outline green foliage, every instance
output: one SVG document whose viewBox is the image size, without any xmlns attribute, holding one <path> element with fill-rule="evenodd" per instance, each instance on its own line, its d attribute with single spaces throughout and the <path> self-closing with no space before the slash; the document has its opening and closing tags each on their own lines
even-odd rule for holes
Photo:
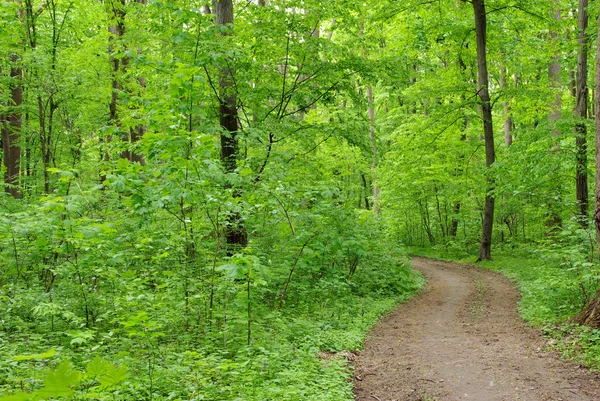
<svg viewBox="0 0 600 401">
<path fill-rule="evenodd" d="M 467 2 L 315 1 L 234 2 L 234 25 L 218 26 L 201 1 L 51 1 L 4 2 L 0 8 L 0 117 L 21 116 L 18 144 L 21 150 L 19 185 L 23 200 L 0 195 L 0 351 L 9 358 L 0 362 L 0 393 L 10 397 L 77 397 L 94 399 L 351 400 L 348 366 L 342 359 L 320 360 L 319 353 L 359 349 L 367 331 L 378 317 L 419 290 L 424 280 L 405 265 L 405 246 L 426 246 L 455 255 L 474 254 L 478 246 L 486 178 L 495 177 L 496 221 L 493 241 L 510 250 L 535 240 L 536 252 L 525 270 L 500 257 L 494 262 L 523 285 L 522 315 L 535 322 L 561 322 L 574 314 L 596 290 L 599 275 L 594 259 L 594 235 L 576 222 L 573 181 L 562 173 L 576 169 L 574 119 L 568 116 L 575 100 L 569 96 L 567 64 L 575 61 L 573 18 L 550 19 L 556 3 L 535 0 L 523 6 L 492 3 L 488 18 L 489 64 L 497 141 L 506 116 L 512 117 L 514 144 L 497 146 L 498 160 L 490 170 L 485 168 L 475 79 L 477 72 L 471 7 Z M 223 99 L 235 93 L 238 131 L 232 134 L 221 126 Z M 547 78 L 547 65 L 559 53 L 565 66 L 560 87 Z M 224 168 L 223 143 L 235 136 L 238 146 L 234 167 Z M 239 224 L 250 240 L 245 248 L 227 244 L 227 236 Z M 563 119 L 549 124 L 549 102 L 562 94 Z M 23 104 L 12 98 L 16 87 L 23 88 Z M 231 73 L 232 82 L 224 82 L 223 73 Z M 55 363 L 51 349 L 65 362 Z"/>
<path fill-rule="evenodd" d="M 107 391 L 122 383 L 127 378 L 127 368 L 123 365 L 117 368 L 111 363 L 98 356 L 88 363 L 84 372 L 77 371 L 71 362 L 64 360 L 57 365 L 54 369 L 50 369 L 45 372 L 42 387 L 34 391 L 27 391 L 4 396 L 0 396 L 0 401 L 21 401 L 54 399 L 73 395 L 75 391 L 82 393 L 91 398 L 99 396 L 98 390 Z M 31 355 L 20 355 L 12 358 L 17 361 L 40 360 L 50 358 L 56 354 L 56 350 L 51 350 L 43 354 Z M 77 391 L 76 387 L 83 387 Z"/>
</svg>

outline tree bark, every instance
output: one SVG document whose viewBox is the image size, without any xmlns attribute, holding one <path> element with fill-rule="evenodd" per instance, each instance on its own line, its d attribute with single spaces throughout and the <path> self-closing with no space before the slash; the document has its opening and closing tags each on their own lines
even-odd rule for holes
<svg viewBox="0 0 600 401">
<path fill-rule="evenodd" d="M 135 145 L 143 136 L 145 134 L 146 128 L 142 123 L 129 129 L 129 135 L 123 135 L 122 140 L 127 143 L 127 149 L 121 153 L 121 158 L 128 159 L 131 163 L 136 162 L 144 166 L 145 162 L 143 155 L 133 149 Z M 142 76 L 137 78 L 140 90 L 144 90 L 146 87 L 146 78 Z M 144 5 L 147 5 L 147 0 L 132 0 L 136 3 Z M 129 65 L 130 61 L 128 58 L 124 63 L 124 66 Z M 142 54 L 142 49 L 138 47 L 137 53 Z"/>
<path fill-rule="evenodd" d="M 449 235 L 454 238 L 456 238 L 458 229 L 459 221 L 458 215 L 459 215 L 461 208 L 461 202 L 457 201 L 453 204 L 452 212 L 453 214 L 451 220 L 451 224 L 449 230 Z"/>
<path fill-rule="evenodd" d="M 512 132 L 514 128 L 514 124 L 512 118 L 510 104 L 508 100 L 503 102 L 504 128 L 505 144 L 507 147 L 512 145 L 513 139 Z M 507 78 L 508 72 L 502 64 L 500 74 L 500 88 L 504 90 L 508 89 L 507 82 Z"/>
<path fill-rule="evenodd" d="M 6 115 L 0 115 L 0 127 L 3 150 L 3 163 L 6 169 L 4 176 L 5 192 L 9 194 L 16 199 L 21 198 L 21 193 L 19 188 L 21 149 L 19 144 L 22 131 L 22 118 L 23 90 L 23 82 L 22 84 L 23 73 L 22 69 L 19 65 L 20 61 L 19 55 L 15 53 L 10 56 L 10 76 L 11 80 L 10 87 L 10 97 Z M 20 6 L 18 13 L 20 19 L 26 20 L 25 10 Z"/>
<path fill-rule="evenodd" d="M 110 24 L 108 28 L 109 34 L 109 46 L 108 50 L 111 67 L 111 88 L 112 86 L 111 99 L 109 105 L 109 125 L 116 131 L 121 132 L 121 123 L 118 110 L 119 94 L 121 90 L 121 77 L 126 66 L 127 61 L 126 57 L 121 58 L 114 56 L 125 32 L 125 0 L 108 0 L 106 3 L 106 9 L 110 20 Z M 111 159 L 108 149 L 103 149 L 101 155 L 101 159 L 107 162 Z M 100 140 L 106 144 L 111 142 L 113 136 L 111 132 L 106 138 Z M 101 174 L 100 181 L 102 182 L 106 180 L 106 176 Z"/>
<path fill-rule="evenodd" d="M 377 182 L 377 147 L 375 135 L 375 113 L 373 89 L 370 84 L 367 89 L 368 100 L 369 106 L 368 105 L 369 125 L 369 136 L 372 153 L 372 163 L 371 167 L 373 178 L 373 209 L 377 217 L 380 217 L 379 196 L 380 191 Z"/>
<path fill-rule="evenodd" d="M 562 118 L 561 76 L 561 69 L 560 56 L 557 51 L 548 66 L 548 77 L 550 88 L 554 89 L 555 95 L 549 113 L 548 117 L 550 129 L 552 130 L 552 136 L 556 138 L 560 136 L 560 131 L 556 126 L 556 122 Z M 562 226 L 562 218 L 558 212 L 557 200 L 550 200 L 548 203 L 549 214 L 546 223 L 550 233 Z M 554 184 L 551 194 L 551 199 L 560 199 L 561 195 L 561 188 L 560 179 L 558 176 L 558 165 L 552 173 L 551 180 Z M 561 18 L 560 9 L 557 9 L 554 16 L 555 20 L 559 21 Z M 556 32 L 550 32 L 551 40 L 555 41 L 558 35 Z M 560 0 L 554 0 L 558 8 Z M 554 149 L 560 149 L 556 145 Z"/>
<path fill-rule="evenodd" d="M 561 81 L 561 68 L 560 57 L 558 51 L 551 61 L 548 66 L 548 76 L 550 87 L 556 91 L 554 101 L 552 104 L 550 113 L 548 117 L 554 135 L 557 136 L 561 133 L 555 129 L 555 121 L 560 120 L 562 116 L 561 109 L 562 111 L 562 100 L 560 91 Z M 555 18 L 557 21 L 561 19 L 560 10 L 556 10 Z M 555 41 L 558 35 L 554 32 L 550 32 L 551 39 Z"/>
<path fill-rule="evenodd" d="M 598 36 L 596 62 L 596 75 L 595 106 L 596 115 L 595 136 L 596 140 L 595 151 L 596 174 L 595 178 L 596 182 L 594 222 L 597 235 L 597 244 L 600 249 L 600 111 L 600 22 L 600 14 L 598 20 Z M 596 292 L 593 299 L 583 311 L 577 316 L 573 320 L 577 323 L 595 328 L 600 328 L 600 290 Z"/>
<path fill-rule="evenodd" d="M 219 80 L 220 124 L 223 130 L 221 137 L 221 161 L 227 174 L 235 174 L 237 165 L 236 161 L 239 154 L 238 133 L 238 120 L 237 99 L 234 87 L 233 73 L 229 67 L 225 66 L 220 69 Z M 227 214 L 225 233 L 228 254 L 230 255 L 247 246 L 248 238 L 242 217 L 238 211 L 231 211 Z M 215 24 L 220 25 L 232 25 L 234 21 L 233 4 L 232 0 L 213 0 L 213 11 L 215 15 Z M 233 188 L 233 198 L 240 198 L 240 193 L 239 189 Z M 232 35 L 228 30 L 224 30 L 223 35 Z"/>
<path fill-rule="evenodd" d="M 19 143 L 22 125 L 22 115 L 21 108 L 23 100 L 22 69 L 18 64 L 20 61 L 18 56 L 15 54 L 10 57 L 11 61 L 10 75 L 11 79 L 9 112 L 3 117 L 1 122 L 3 153 L 3 159 L 6 170 L 4 176 L 5 192 L 16 198 L 20 198 L 21 194 L 18 187 L 19 183 L 20 161 L 21 152 Z"/>
<path fill-rule="evenodd" d="M 577 120 L 575 127 L 576 133 L 576 197 L 579 209 L 579 213 L 578 220 L 580 225 L 585 228 L 588 224 L 588 185 L 587 162 L 587 130 L 585 120 L 587 118 L 588 98 L 588 90 L 587 83 L 588 73 L 587 69 L 588 55 L 588 40 L 586 34 L 588 23 L 588 0 L 579 0 L 578 26 L 579 34 L 579 48 L 576 80 L 576 106 L 575 113 Z"/>
<path fill-rule="evenodd" d="M 596 68 L 596 77 L 595 100 L 595 136 L 596 140 L 595 151 L 596 175 L 595 209 L 594 218 L 598 239 L 599 247 L 600 245 L 600 40 L 599 40 L 597 45 Z M 598 40 L 600 37 L 600 24 L 598 30 Z M 598 19 L 600 23 L 600 13 Z"/>
<path fill-rule="evenodd" d="M 370 211 L 369 198 L 368 196 L 369 190 L 365 174 L 361 172 L 361 176 L 364 190 L 365 191 L 364 193 L 365 209 Z"/>
<path fill-rule="evenodd" d="M 495 181 L 492 175 L 491 167 L 495 160 L 495 155 L 494 138 L 492 120 L 492 106 L 490 101 L 486 49 L 486 14 L 484 0 L 473 0 L 475 27 L 477 47 L 478 81 L 478 93 L 481 104 L 484 134 L 486 156 L 487 178 L 487 191 L 486 195 L 482 228 L 482 236 L 478 261 L 491 259 L 491 251 L 495 201 L 493 193 L 495 185 Z"/>
</svg>

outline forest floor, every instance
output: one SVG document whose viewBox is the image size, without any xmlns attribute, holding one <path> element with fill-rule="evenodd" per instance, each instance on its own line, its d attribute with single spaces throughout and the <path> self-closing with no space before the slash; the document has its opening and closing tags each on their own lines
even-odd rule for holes
<svg viewBox="0 0 600 401">
<path fill-rule="evenodd" d="M 427 286 L 423 292 L 385 317 L 372 329 L 363 352 L 354 359 L 356 395 L 357 401 L 421 401 L 440 400 L 511 401 L 515 400 L 534 401 L 585 401 L 600 400 L 600 376 L 582 367 L 560 359 L 556 353 L 546 351 L 547 345 L 540 332 L 524 323 L 518 314 L 519 292 L 509 280 L 499 274 L 474 267 L 415 257 L 412 265 L 426 276 Z"/>
</svg>

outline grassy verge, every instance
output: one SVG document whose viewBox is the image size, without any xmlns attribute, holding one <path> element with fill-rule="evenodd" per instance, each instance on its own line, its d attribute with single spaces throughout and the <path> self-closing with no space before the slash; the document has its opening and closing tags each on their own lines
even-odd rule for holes
<svg viewBox="0 0 600 401">
<path fill-rule="evenodd" d="M 499 272 L 509 278 L 519 287 L 521 294 L 519 312 L 523 319 L 543 331 L 548 338 L 548 342 L 565 357 L 586 365 L 595 370 L 600 370 L 600 330 L 593 330 L 568 323 L 570 319 L 576 315 L 594 293 L 598 284 L 598 266 L 588 262 L 566 249 L 561 250 L 545 248 L 517 248 L 498 250 L 494 253 L 493 260 L 478 263 L 477 266 Z M 476 256 L 456 251 L 448 251 L 444 249 L 420 248 L 411 248 L 410 254 L 461 263 L 475 264 Z"/>
</svg>

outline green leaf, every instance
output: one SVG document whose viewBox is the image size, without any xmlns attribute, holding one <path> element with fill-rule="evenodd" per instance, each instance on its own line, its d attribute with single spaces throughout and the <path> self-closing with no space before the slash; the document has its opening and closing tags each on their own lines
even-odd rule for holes
<svg viewBox="0 0 600 401">
<path fill-rule="evenodd" d="M 127 369 L 125 365 L 122 365 L 117 368 L 113 364 L 109 364 L 105 372 L 99 378 L 100 383 L 102 386 L 109 387 L 114 386 L 124 381 L 127 377 Z"/>
<path fill-rule="evenodd" d="M 35 395 L 35 393 L 30 393 L 22 392 L 17 394 L 6 396 L 0 397 L 0 401 L 26 401 L 32 399 Z"/>
<path fill-rule="evenodd" d="M 82 374 L 74 369 L 70 361 L 63 361 L 55 370 L 48 372 L 44 381 L 45 386 L 36 392 L 44 398 L 70 395 L 74 391 L 71 387 L 79 382 L 82 376 Z"/>
<path fill-rule="evenodd" d="M 12 358 L 16 361 L 20 361 L 38 359 L 47 359 L 53 357 L 56 353 L 56 349 L 52 349 L 44 353 L 28 355 L 19 355 Z"/>
<path fill-rule="evenodd" d="M 218 267 L 217 270 L 224 272 L 227 276 L 233 279 L 237 279 L 244 278 L 245 276 L 246 270 L 241 266 L 237 264 L 226 264 Z"/>
<path fill-rule="evenodd" d="M 86 378 L 97 378 L 103 387 L 110 387 L 118 384 L 127 378 L 127 369 L 125 365 L 122 365 L 118 368 L 108 361 L 98 356 L 96 356 L 93 360 L 89 362 L 86 368 Z"/>
<path fill-rule="evenodd" d="M 111 363 L 98 356 L 96 356 L 93 360 L 88 363 L 86 367 L 86 378 L 95 378 L 100 376 L 106 371 L 107 367 Z"/>
</svg>

